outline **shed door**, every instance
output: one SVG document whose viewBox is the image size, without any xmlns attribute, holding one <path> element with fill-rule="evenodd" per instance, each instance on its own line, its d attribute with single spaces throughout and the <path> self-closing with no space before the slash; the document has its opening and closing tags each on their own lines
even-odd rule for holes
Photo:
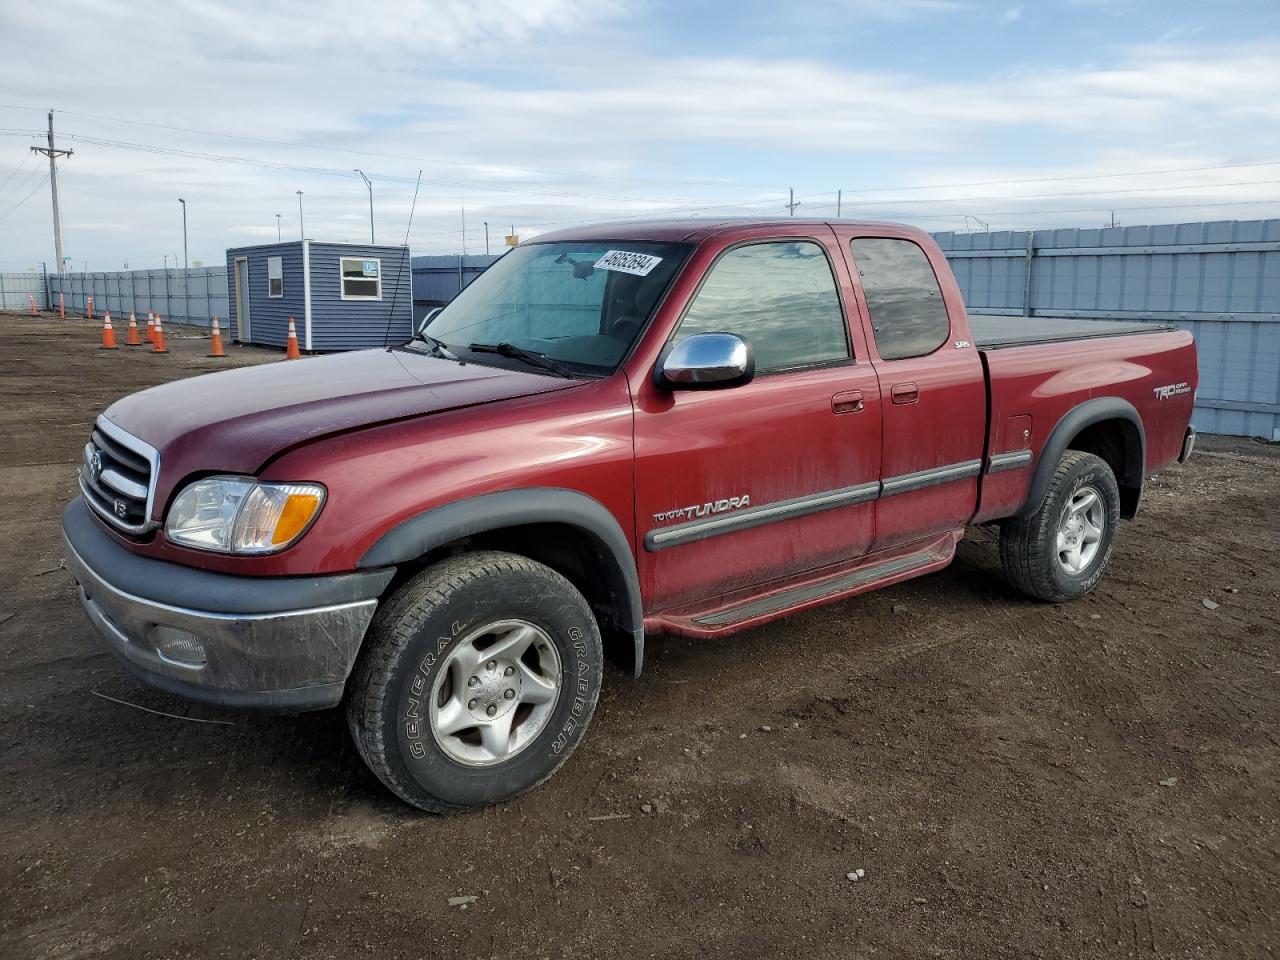
<svg viewBox="0 0 1280 960">
<path fill-rule="evenodd" d="M 241 343 L 251 343 L 251 327 L 248 267 L 247 258 L 236 258 L 235 263 L 235 296 L 237 329 L 236 338 Z"/>
</svg>

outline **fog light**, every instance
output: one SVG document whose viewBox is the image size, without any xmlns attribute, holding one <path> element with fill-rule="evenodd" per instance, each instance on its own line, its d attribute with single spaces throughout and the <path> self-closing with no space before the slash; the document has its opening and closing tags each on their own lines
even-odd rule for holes
<svg viewBox="0 0 1280 960">
<path fill-rule="evenodd" d="M 156 625 L 150 633 L 157 653 L 164 660 L 179 666 L 194 668 L 203 667 L 207 661 L 206 652 L 199 638 L 187 631 L 166 625 Z"/>
</svg>

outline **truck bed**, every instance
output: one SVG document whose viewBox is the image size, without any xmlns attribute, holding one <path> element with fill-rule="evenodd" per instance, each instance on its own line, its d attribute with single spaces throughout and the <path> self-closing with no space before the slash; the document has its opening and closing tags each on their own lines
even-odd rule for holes
<svg viewBox="0 0 1280 960">
<path fill-rule="evenodd" d="M 1038 316 L 1031 317 L 990 315 L 970 313 L 969 318 L 972 335 L 977 346 L 982 349 L 996 349 L 1026 345 L 1052 343 L 1104 337 L 1132 335 L 1177 329 L 1173 325 L 1155 322 L 1117 321 Z"/>
</svg>

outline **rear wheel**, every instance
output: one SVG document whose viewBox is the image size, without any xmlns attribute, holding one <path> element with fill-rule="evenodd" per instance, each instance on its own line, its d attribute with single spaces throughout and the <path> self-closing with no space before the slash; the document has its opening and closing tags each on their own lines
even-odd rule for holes
<svg viewBox="0 0 1280 960">
<path fill-rule="evenodd" d="M 355 743 L 368 766 L 388 788 L 412 805 L 438 813 L 459 812 L 506 800 L 548 779 L 565 761 L 585 733 L 599 693 L 603 663 L 600 633 L 586 600 L 564 577 L 542 564 L 511 554 L 479 551 L 440 562 L 404 585 L 377 614 L 354 676 L 348 702 L 348 721 Z"/>
<path fill-rule="evenodd" d="M 1093 590 L 1109 562 L 1120 515 L 1119 489 L 1112 470 L 1104 460 L 1090 453 L 1067 451 L 1051 479 L 1043 502 L 1037 511 L 1027 518 L 1012 518 L 1002 523 L 1000 542 L 1001 561 L 1006 576 L 1013 586 L 1034 598 L 1059 603 Z"/>
</svg>

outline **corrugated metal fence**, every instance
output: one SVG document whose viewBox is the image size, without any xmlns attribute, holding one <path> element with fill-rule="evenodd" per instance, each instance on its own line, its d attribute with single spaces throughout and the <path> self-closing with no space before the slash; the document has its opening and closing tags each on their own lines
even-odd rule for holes
<svg viewBox="0 0 1280 960">
<path fill-rule="evenodd" d="M 77 273 L 49 276 L 52 306 L 56 309 L 60 293 L 64 298 L 65 310 L 80 316 L 86 313 L 88 297 L 93 296 L 95 317 L 106 311 L 127 316 L 130 310 L 143 317 L 148 310 L 158 312 L 165 321 L 209 327 L 213 315 L 227 321 L 229 311 L 227 276 L 225 266 L 203 268 Z"/>
<path fill-rule="evenodd" d="M 415 320 L 420 320 L 430 308 L 446 304 L 498 257 L 491 255 L 435 255 L 412 257 L 413 295 L 415 310 Z"/>
<path fill-rule="evenodd" d="M 969 309 L 976 313 L 1171 322 L 1194 333 L 1199 350 L 1200 378 L 1194 421 L 1199 430 L 1280 440 L 1280 220 L 1203 222 L 1152 226 L 965 234 L 952 232 L 935 234 L 956 275 Z"/>
<path fill-rule="evenodd" d="M 37 310 L 46 308 L 46 279 L 43 273 L 26 272 L 22 273 L 0 273 L 0 309 L 22 311 L 28 310 L 31 302 L 29 298 L 33 296 Z"/>
<path fill-rule="evenodd" d="M 1194 423 L 1205 432 L 1258 436 L 1280 440 L 1280 220 L 1205 222 L 1133 227 L 935 235 L 953 267 L 969 308 L 977 313 L 1108 318 L 1172 322 L 1194 333 L 1198 345 L 1201 376 Z M 69 312 L 84 314 L 86 296 L 94 295 L 95 313 L 158 310 L 165 319 L 207 326 L 212 315 L 229 315 L 225 267 L 50 275 L 52 309 L 63 292 Z M 415 316 L 420 318 L 430 304 L 446 302 L 496 257 L 465 257 L 448 256 L 412 258 Z M 26 309 L 28 293 L 44 308 L 44 277 L 39 274 L 3 274 L 2 302 L 5 309 Z"/>
</svg>

